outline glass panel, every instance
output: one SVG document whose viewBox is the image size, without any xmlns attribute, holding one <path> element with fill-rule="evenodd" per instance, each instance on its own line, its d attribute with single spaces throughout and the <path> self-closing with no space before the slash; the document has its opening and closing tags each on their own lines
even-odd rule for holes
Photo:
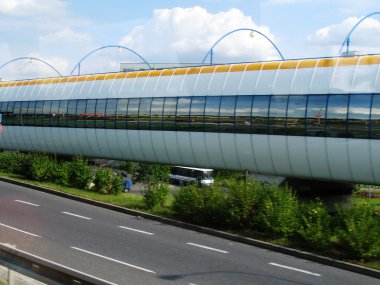
<svg viewBox="0 0 380 285">
<path fill-rule="evenodd" d="M 142 98 L 140 102 L 139 111 L 139 129 L 150 129 L 150 113 L 152 98 Z"/>
<path fill-rule="evenodd" d="M 328 101 L 327 115 L 326 126 L 326 135 L 332 137 L 347 137 L 347 115 L 348 101 L 349 95 L 330 95 Z"/>
<path fill-rule="evenodd" d="M 84 128 L 86 125 L 86 106 L 87 100 L 81 99 L 82 100 L 77 100 L 77 104 L 76 115 L 75 119 L 76 121 L 76 125 L 74 125 L 78 128 Z"/>
<path fill-rule="evenodd" d="M 287 108 L 288 96 L 271 96 L 270 105 L 268 124 L 269 127 L 268 132 L 269 134 L 284 135 L 286 134 L 286 112 Z"/>
<path fill-rule="evenodd" d="M 165 130 L 174 130 L 175 128 L 175 117 L 177 101 L 177 98 L 165 98 L 164 106 L 163 125 Z"/>
<path fill-rule="evenodd" d="M 204 115 L 205 107 L 206 97 L 200 96 L 194 96 L 192 99 L 191 103 L 190 118 L 190 126 L 191 130 L 195 131 L 198 130 L 202 131 L 204 128 Z"/>
<path fill-rule="evenodd" d="M 365 94 L 353 95 L 350 96 L 348 116 L 348 132 L 347 136 L 353 138 L 369 138 L 369 131 L 370 121 L 369 121 L 371 101 L 372 99 L 372 95 Z"/>
<path fill-rule="evenodd" d="M 306 110 L 307 96 L 289 96 L 288 106 L 287 113 L 287 134 L 290 135 L 304 136 L 305 134 L 305 120 Z"/>
<path fill-rule="evenodd" d="M 371 135 L 371 139 L 380 139 L 380 95 L 373 95 L 373 99 L 371 113 L 370 129 Z"/>
<path fill-rule="evenodd" d="M 99 99 L 97 100 L 95 116 L 96 126 L 94 127 L 99 128 L 104 128 L 105 126 L 105 115 L 107 99 Z"/>
<path fill-rule="evenodd" d="M 19 102 L 10 102 L 8 105 L 8 111 L 10 114 L 10 124 L 16 125 L 20 125 L 21 123 L 21 117 L 20 113 L 21 107 L 21 101 L 17 101 Z"/>
<path fill-rule="evenodd" d="M 43 107 L 44 101 L 37 101 L 35 104 L 34 121 L 33 118 L 30 114 L 28 115 L 30 119 L 29 122 L 29 126 L 32 122 L 37 126 L 42 126 L 44 125 L 42 120 L 43 114 Z M 30 103 L 28 108 L 31 112 L 31 105 Z"/>
<path fill-rule="evenodd" d="M 325 136 L 325 123 L 326 113 L 327 95 L 312 95 L 314 96 L 309 96 L 307 105 L 306 122 L 306 134 L 309 136 Z"/>
<path fill-rule="evenodd" d="M 29 120 L 29 116 L 34 117 L 35 101 L 30 102 L 26 101 L 23 101 L 21 104 L 21 108 L 20 112 L 21 116 L 21 125 L 25 125 L 25 126 L 29 125 L 29 123 L 32 125 L 34 124 L 34 120 L 31 120 L 32 122 L 28 122 L 31 121 Z M 28 112 L 29 102 L 30 104 L 30 114 L 28 117 Z"/>
<path fill-rule="evenodd" d="M 162 123 L 163 115 L 163 110 L 164 102 L 164 98 L 153 98 L 152 102 L 151 111 L 151 120 L 150 125 L 152 130 L 157 129 L 162 130 L 163 126 L 162 127 L 163 121 Z"/>
<path fill-rule="evenodd" d="M 128 99 L 118 99 L 117 107 L 116 112 L 116 128 L 121 129 L 125 129 L 126 127 L 126 116 L 128 103 Z"/>
<path fill-rule="evenodd" d="M 214 132 L 219 130 L 218 126 L 219 124 L 219 113 L 221 97 L 219 96 L 207 96 L 206 99 L 205 113 L 204 122 L 204 130 L 207 131 Z"/>
<path fill-rule="evenodd" d="M 235 117 L 234 119 L 236 100 L 236 96 L 222 96 L 221 99 L 220 109 L 219 116 L 219 130 L 222 132 L 230 132 L 235 130 L 234 125 Z"/>
<path fill-rule="evenodd" d="M 236 132 L 241 133 L 250 133 L 251 131 L 251 118 L 252 104 L 253 96 L 238 96 L 237 99 L 236 103 L 235 118 L 235 128 Z"/>
<path fill-rule="evenodd" d="M 267 134 L 267 128 L 268 112 L 270 96 L 263 96 L 259 95 L 261 96 L 254 96 L 253 98 L 252 111 L 252 131 L 253 133 L 262 134 Z"/>
<path fill-rule="evenodd" d="M 117 105 L 117 99 L 108 99 L 106 104 L 105 127 L 108 128 L 112 129 L 115 128 L 115 116 Z"/>
<path fill-rule="evenodd" d="M 35 119 L 36 125 L 45 126 L 50 126 L 51 109 L 52 101 L 50 100 L 46 101 L 41 101 L 43 104 L 42 108 L 42 112 L 41 116 L 36 116 Z"/>
<path fill-rule="evenodd" d="M 176 116 L 176 130 L 181 131 L 188 131 L 189 129 L 190 106 L 191 102 L 191 97 L 179 97 L 178 100 Z"/>
<path fill-rule="evenodd" d="M 68 112 L 67 114 L 68 108 L 68 100 L 61 100 L 59 106 L 59 111 L 58 115 L 59 121 L 58 121 L 60 126 L 68 126 Z"/>
<path fill-rule="evenodd" d="M 141 99 L 135 98 L 131 99 L 129 99 L 129 101 L 127 113 L 127 128 L 130 129 L 138 129 L 138 112 L 140 100 Z"/>
<path fill-rule="evenodd" d="M 97 100 L 95 99 L 90 99 L 88 100 L 87 101 L 85 115 L 85 127 L 88 128 L 93 128 L 95 127 L 96 113 L 96 108 Z"/>
<path fill-rule="evenodd" d="M 66 119 L 67 119 L 67 127 L 75 127 L 75 120 L 76 112 L 77 100 L 69 100 L 68 103 Z"/>
<path fill-rule="evenodd" d="M 52 101 L 51 106 L 50 112 L 51 114 L 50 121 L 50 125 L 53 126 L 58 126 L 59 120 L 59 107 L 60 101 L 56 100 L 54 101 Z"/>
<path fill-rule="evenodd" d="M 3 112 L 2 111 L 3 116 L 2 120 L 3 120 L 2 124 L 6 125 L 11 124 L 8 122 L 10 122 L 12 114 L 9 112 L 11 112 L 11 109 L 13 114 L 13 112 L 14 102 L 3 102 L 2 108 Z"/>
</svg>

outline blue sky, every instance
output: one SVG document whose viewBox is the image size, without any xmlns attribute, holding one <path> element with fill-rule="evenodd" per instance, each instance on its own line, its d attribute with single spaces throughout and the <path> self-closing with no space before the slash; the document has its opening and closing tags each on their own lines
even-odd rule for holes
<svg viewBox="0 0 380 285">
<path fill-rule="evenodd" d="M 355 23 L 362 17 L 372 12 L 380 11 L 380 0 L 201 0 L 181 1 L 141 0 L 137 1 L 115 0 L 0 0 L 0 64 L 19 57 L 35 57 L 47 61 L 63 74 L 69 74 L 77 62 L 85 55 L 96 48 L 107 45 L 120 45 L 133 49 L 149 62 L 200 62 L 214 42 L 229 31 L 240 28 L 252 28 L 265 34 L 278 46 L 285 58 L 295 58 L 329 56 L 337 55 L 342 41 Z M 252 38 L 248 32 L 242 31 L 225 38 L 214 50 L 214 62 L 234 62 L 279 59 L 278 54 L 265 38 L 255 33 Z M 113 71 L 118 70 L 120 62 L 137 62 L 141 61 L 133 53 L 113 48 L 108 48 L 93 54 L 81 64 L 81 71 L 85 73 Z M 370 53 L 380 52 L 380 15 L 375 15 L 362 23 L 352 35 L 352 49 Z M 42 63 L 19 60 L 0 69 L 0 77 L 10 79 L 49 76 L 53 76 L 54 72 Z"/>
</svg>

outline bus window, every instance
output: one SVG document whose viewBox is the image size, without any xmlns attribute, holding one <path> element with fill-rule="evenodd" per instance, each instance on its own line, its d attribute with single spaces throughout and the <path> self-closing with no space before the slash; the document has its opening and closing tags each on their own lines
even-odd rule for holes
<svg viewBox="0 0 380 285">
<path fill-rule="evenodd" d="M 176 166 L 172 168 L 171 173 L 169 176 L 171 181 L 173 184 L 184 185 L 196 184 L 199 186 L 209 186 L 214 183 L 214 179 L 212 178 L 212 174 L 213 170 L 211 169 L 194 168 L 190 167 L 189 167 Z"/>
</svg>

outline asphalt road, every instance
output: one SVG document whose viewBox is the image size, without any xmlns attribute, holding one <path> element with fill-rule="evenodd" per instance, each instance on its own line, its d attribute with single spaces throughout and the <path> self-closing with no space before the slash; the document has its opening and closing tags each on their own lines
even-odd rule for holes
<svg viewBox="0 0 380 285">
<path fill-rule="evenodd" d="M 293 284 L 356 284 L 380 284 L 377 279 L 312 262 L 274 252 L 171 226 L 157 222 L 135 217 L 15 185 L 0 182 L 0 242 L 12 244 L 19 249 L 116 284 L 181 284 L 185 285 L 228 284 Z"/>
</svg>

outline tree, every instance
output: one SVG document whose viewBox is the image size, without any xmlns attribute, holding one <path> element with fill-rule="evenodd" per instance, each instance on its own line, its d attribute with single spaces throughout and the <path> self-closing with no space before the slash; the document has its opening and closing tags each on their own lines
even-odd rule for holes
<svg viewBox="0 0 380 285">
<path fill-rule="evenodd" d="M 149 185 L 153 183 L 166 182 L 170 181 L 169 180 L 169 176 L 171 167 L 168 165 L 151 163 L 147 163 L 143 162 L 145 163 L 140 163 L 139 166 L 137 180 L 138 181 L 144 184 Z"/>
</svg>

